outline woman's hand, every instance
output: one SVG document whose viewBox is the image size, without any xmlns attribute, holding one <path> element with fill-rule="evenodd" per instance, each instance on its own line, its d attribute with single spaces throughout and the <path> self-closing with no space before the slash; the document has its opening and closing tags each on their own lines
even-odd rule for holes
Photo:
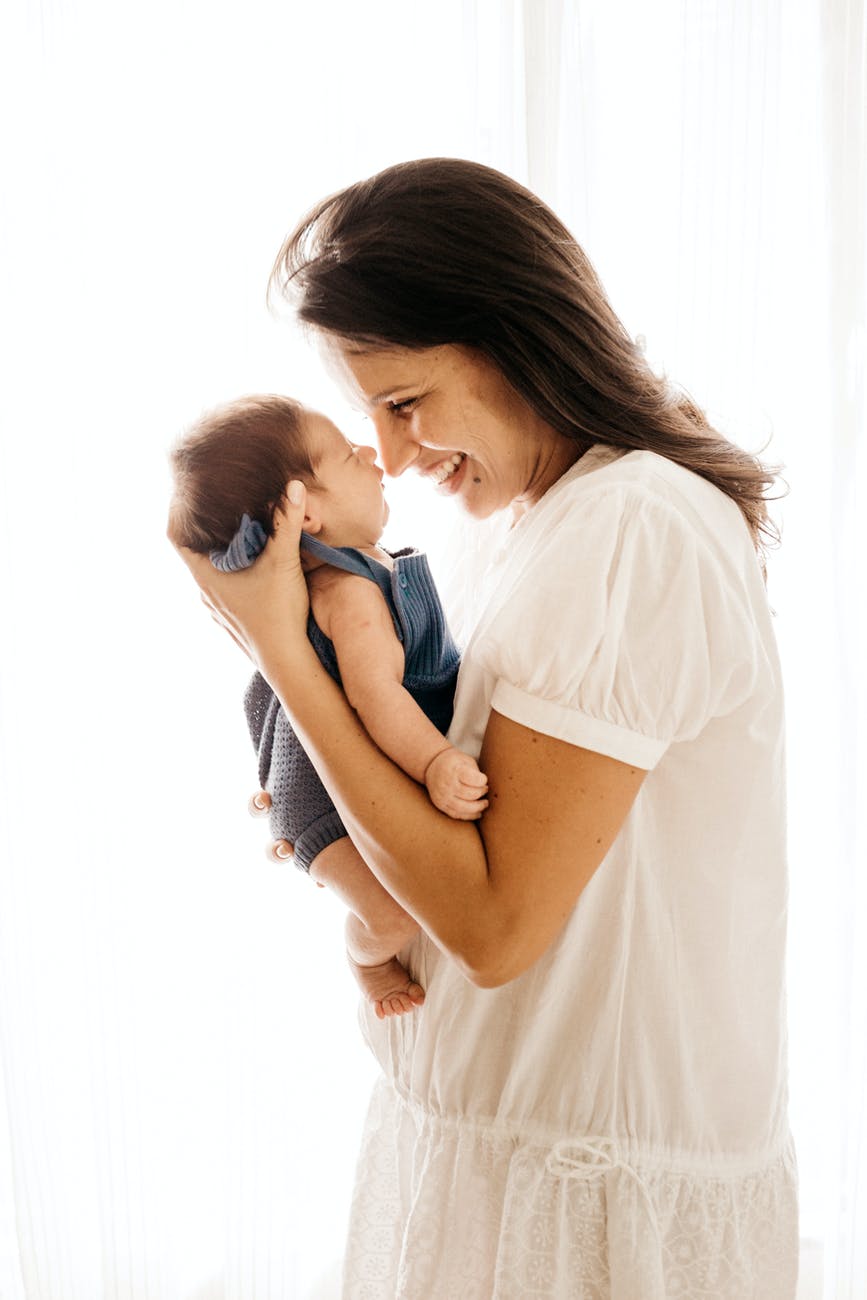
<svg viewBox="0 0 867 1300">
<path fill-rule="evenodd" d="M 248 811 L 254 818 L 261 818 L 269 815 L 272 804 L 271 796 L 265 790 L 258 790 L 250 798 L 248 802 Z M 294 845 L 285 839 L 270 842 L 266 847 L 266 855 L 270 860 L 281 864 L 290 860 L 294 853 Z M 324 884 L 317 880 L 316 885 L 320 888 L 325 888 Z"/>
<path fill-rule="evenodd" d="M 260 789 L 251 796 L 248 802 L 248 813 L 255 818 L 267 817 L 270 813 L 272 805 L 272 799 L 268 792 Z M 270 842 L 266 847 L 266 857 L 275 862 L 285 862 L 292 858 L 294 851 L 294 845 L 285 839 Z"/>
<path fill-rule="evenodd" d="M 303 523 L 306 494 L 303 483 L 294 481 L 289 484 L 286 503 L 274 516 L 275 533 L 251 568 L 231 574 L 222 574 L 211 563 L 209 557 L 178 546 L 178 551 L 201 590 L 202 598 L 212 615 L 267 678 L 269 666 L 305 639 L 309 597 L 299 555 L 299 541 Z"/>
</svg>

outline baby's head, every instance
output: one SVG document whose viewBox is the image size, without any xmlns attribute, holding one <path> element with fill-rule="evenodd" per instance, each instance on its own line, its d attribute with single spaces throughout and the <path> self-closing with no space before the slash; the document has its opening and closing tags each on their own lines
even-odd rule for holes
<svg viewBox="0 0 867 1300">
<path fill-rule="evenodd" d="M 269 537 L 273 532 L 274 513 L 284 502 L 289 481 L 300 479 L 308 489 L 304 529 L 329 545 L 362 547 L 376 544 L 389 514 L 382 491 L 382 473 L 375 464 L 375 450 L 350 443 L 329 419 L 279 395 L 256 395 L 232 401 L 206 414 L 179 441 L 169 454 L 175 489 L 170 507 L 169 534 L 172 541 L 200 553 L 226 549 L 237 531 L 244 513 L 260 523 Z"/>
</svg>

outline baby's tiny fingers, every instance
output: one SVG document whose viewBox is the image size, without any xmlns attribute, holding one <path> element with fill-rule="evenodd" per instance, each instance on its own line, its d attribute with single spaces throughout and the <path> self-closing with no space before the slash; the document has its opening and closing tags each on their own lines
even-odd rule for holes
<svg viewBox="0 0 867 1300">
<path fill-rule="evenodd" d="M 455 804 L 453 808 L 448 814 L 457 820 L 477 820 L 489 805 L 489 801 L 485 799 L 472 801 L 461 800 L 459 804 Z"/>
<path fill-rule="evenodd" d="M 281 839 L 270 844 L 266 850 L 266 855 L 272 860 L 279 863 L 283 863 L 291 859 L 294 853 L 294 846 L 285 839 Z"/>
<path fill-rule="evenodd" d="M 460 770 L 459 778 L 460 782 L 465 785 L 471 787 L 478 787 L 487 786 L 487 778 L 485 774 L 475 769 Z"/>
<path fill-rule="evenodd" d="M 261 817 L 266 815 L 270 810 L 272 801 L 270 796 L 266 791 L 260 790 L 250 797 L 248 804 L 248 811 L 251 816 L 256 817 Z"/>
</svg>

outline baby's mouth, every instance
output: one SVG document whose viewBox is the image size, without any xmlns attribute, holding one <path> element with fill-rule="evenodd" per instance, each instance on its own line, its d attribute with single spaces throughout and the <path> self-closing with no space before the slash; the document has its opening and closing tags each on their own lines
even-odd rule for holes
<svg viewBox="0 0 867 1300">
<path fill-rule="evenodd" d="M 446 482 L 459 468 L 466 456 L 466 453 L 455 453 L 450 458 L 439 465 L 431 473 L 431 477 L 435 485 L 439 486 Z"/>
</svg>

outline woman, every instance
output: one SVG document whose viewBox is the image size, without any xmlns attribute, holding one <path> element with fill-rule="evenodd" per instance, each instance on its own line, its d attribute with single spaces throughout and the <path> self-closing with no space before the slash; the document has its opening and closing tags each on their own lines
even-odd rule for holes
<svg viewBox="0 0 867 1300">
<path fill-rule="evenodd" d="M 346 1261 L 346 1295 L 411 1300 L 521 1300 L 533 1296 L 658 1300 L 668 1296 L 792 1300 L 797 1258 L 796 1171 L 786 1116 L 783 966 L 786 898 L 780 678 L 760 564 L 770 472 L 710 429 L 701 413 L 654 376 L 614 315 L 587 259 L 552 212 L 510 179 L 471 162 L 430 160 L 394 167 L 323 202 L 283 245 L 274 273 L 375 425 L 386 472 L 422 472 L 476 519 L 510 511 L 513 525 L 476 589 L 476 624 L 465 650 L 450 741 L 481 759 L 492 801 L 480 824 L 451 822 L 372 745 L 305 639 L 307 599 L 296 548 L 304 517 L 304 490 L 293 484 L 277 536 L 247 574 L 224 577 L 184 555 L 217 616 L 253 658 L 280 697 L 364 859 L 425 932 L 404 956 L 428 995 L 419 1013 L 386 1023 L 366 1015 L 365 1032 L 383 1068 L 364 1139 Z"/>
</svg>

